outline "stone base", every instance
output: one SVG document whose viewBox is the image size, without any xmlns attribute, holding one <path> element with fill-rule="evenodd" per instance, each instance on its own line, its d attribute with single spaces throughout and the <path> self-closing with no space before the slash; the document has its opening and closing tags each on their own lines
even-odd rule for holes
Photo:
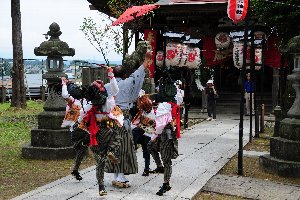
<svg viewBox="0 0 300 200">
<path fill-rule="evenodd" d="M 73 146 L 67 147 L 58 148 L 40 147 L 34 147 L 29 144 L 24 144 L 22 147 L 22 157 L 28 159 L 48 160 L 54 160 L 73 159 L 75 156 L 75 152 Z"/>
<path fill-rule="evenodd" d="M 72 146 L 71 138 L 71 134 L 69 130 L 70 129 L 60 129 L 56 130 L 48 129 L 32 129 L 31 132 L 31 145 L 35 147 L 49 147 L 60 148 L 65 147 Z"/>
<path fill-rule="evenodd" d="M 259 159 L 260 166 L 264 167 L 262 168 L 270 172 L 274 172 L 281 176 L 290 177 L 295 177 L 300 178 L 300 162 L 287 161 L 279 159 L 272 157 L 268 154 L 262 156 L 260 156 Z"/>
<path fill-rule="evenodd" d="M 275 158 L 289 161 L 300 162 L 300 141 L 290 140 L 284 138 L 278 137 L 271 137 L 270 140 L 270 156 Z"/>
</svg>

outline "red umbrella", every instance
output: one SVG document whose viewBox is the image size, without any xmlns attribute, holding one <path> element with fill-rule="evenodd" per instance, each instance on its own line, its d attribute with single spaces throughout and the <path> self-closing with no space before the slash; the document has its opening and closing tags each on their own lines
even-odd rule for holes
<svg viewBox="0 0 300 200">
<path fill-rule="evenodd" d="M 121 15 L 120 16 L 116 21 L 112 23 L 112 26 L 118 25 L 123 23 L 131 21 L 146 14 L 151 11 L 158 8 L 160 6 L 156 4 L 149 4 L 147 5 L 137 6 L 133 6 L 129 8 Z"/>
</svg>

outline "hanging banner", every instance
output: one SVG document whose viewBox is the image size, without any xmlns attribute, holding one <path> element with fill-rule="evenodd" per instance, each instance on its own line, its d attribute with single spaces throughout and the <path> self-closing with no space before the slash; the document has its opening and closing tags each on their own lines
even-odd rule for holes
<svg viewBox="0 0 300 200">
<path fill-rule="evenodd" d="M 281 66 L 281 54 L 279 50 L 280 38 L 276 36 L 274 37 L 268 38 L 267 43 L 263 51 L 264 57 L 264 64 L 268 66 L 276 68 L 280 68 Z M 281 67 L 287 66 L 287 64 L 285 64 Z"/>
<path fill-rule="evenodd" d="M 144 40 L 149 41 L 149 42 L 151 46 L 152 52 L 152 61 L 149 67 L 150 78 L 154 78 L 154 73 L 155 71 L 154 66 L 155 62 L 153 61 L 155 61 L 156 45 L 157 31 L 153 30 L 144 30 Z"/>
<path fill-rule="evenodd" d="M 199 48 L 192 48 L 190 47 L 188 52 L 187 59 L 187 64 L 186 64 L 188 68 L 192 69 L 196 69 L 197 68 L 201 65 L 201 61 L 200 50 Z"/>
<path fill-rule="evenodd" d="M 229 47 L 230 46 L 231 38 L 230 38 L 228 33 L 222 32 L 218 33 L 215 37 L 215 42 L 217 49 L 225 49 Z"/>
<path fill-rule="evenodd" d="M 243 52 L 244 46 L 243 42 L 234 42 L 233 53 L 233 58 L 234 66 L 240 69 L 242 68 L 243 64 Z M 255 65 L 255 70 L 259 70 L 261 69 L 262 59 L 262 49 L 260 48 L 255 48 L 255 64 L 257 64 L 259 65 Z M 249 45 L 247 48 L 246 65 L 247 63 L 246 69 L 250 69 L 250 65 L 251 59 L 250 61 L 251 50 Z"/>
<path fill-rule="evenodd" d="M 156 65 L 159 67 L 163 67 L 164 54 L 163 51 L 158 51 L 156 55 Z"/>
<path fill-rule="evenodd" d="M 243 62 L 242 60 L 243 44 L 236 44 L 237 42 L 233 42 L 234 48 L 228 48 L 228 50 L 222 51 L 218 51 L 213 37 L 205 37 L 203 40 L 203 56 L 205 60 L 205 67 L 215 67 L 221 64 L 223 64 L 227 61 L 233 59 L 234 66 L 240 68 Z M 275 36 L 268 38 L 267 42 L 264 46 L 263 50 L 256 49 L 255 58 L 257 64 L 262 64 L 262 59 L 263 59 L 265 65 L 271 67 L 277 68 L 281 67 L 281 54 L 279 48 L 280 38 Z M 251 62 L 250 61 L 250 47 L 247 51 L 247 63 Z M 260 66 L 257 66 L 256 69 L 260 69 Z M 283 66 L 287 66 L 286 62 Z M 264 56 L 262 58 L 262 53 Z"/>
<path fill-rule="evenodd" d="M 171 43 L 167 43 L 166 48 L 166 54 L 165 63 L 166 67 L 178 67 L 179 65 L 180 64 L 182 51 L 181 44 L 173 42 L 169 42 Z"/>
<path fill-rule="evenodd" d="M 262 49 L 260 48 L 256 48 L 255 51 L 255 64 L 259 64 L 257 65 L 255 65 L 255 70 L 259 70 L 261 69 L 262 61 Z"/>
<path fill-rule="evenodd" d="M 223 63 L 231 59 L 232 59 L 232 48 L 229 48 L 221 51 L 217 49 L 215 42 L 215 38 L 213 37 L 207 37 L 203 38 L 203 56 L 205 60 L 205 67 L 214 67 Z"/>
<path fill-rule="evenodd" d="M 189 49 L 187 45 L 185 44 L 179 44 L 181 49 L 180 50 L 181 54 L 180 55 L 180 61 L 178 66 L 181 67 L 187 66 L 187 61 Z"/>
<path fill-rule="evenodd" d="M 227 11 L 228 17 L 236 24 L 240 22 L 245 19 L 246 15 L 247 15 L 248 5 L 248 0 L 228 0 L 228 4 Z"/>
<path fill-rule="evenodd" d="M 198 68 L 201 64 L 200 49 L 191 47 L 185 44 L 177 43 L 173 42 L 169 42 L 166 46 L 166 56 L 165 63 L 166 67 L 186 67 L 192 69 Z M 159 60 L 163 55 L 161 57 L 161 53 L 157 55 L 156 60 L 157 66 L 159 63 L 160 65 Z"/>
</svg>

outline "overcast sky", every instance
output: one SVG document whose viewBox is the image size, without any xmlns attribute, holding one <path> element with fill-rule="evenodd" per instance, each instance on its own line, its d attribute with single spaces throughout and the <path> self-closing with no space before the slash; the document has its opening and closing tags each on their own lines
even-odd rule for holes
<svg viewBox="0 0 300 200">
<path fill-rule="evenodd" d="M 41 56 L 38 57 L 34 55 L 34 48 L 39 46 L 41 42 L 45 41 L 45 37 L 41 34 L 47 33 L 52 22 L 58 23 L 61 29 L 62 33 L 60 37 L 61 40 L 68 43 L 70 47 L 75 49 L 75 56 L 71 57 L 63 57 L 68 60 L 73 59 L 87 59 L 104 60 L 100 53 L 86 40 L 83 33 L 79 29 L 85 17 L 92 17 L 95 22 L 101 22 L 100 16 L 97 11 L 89 10 L 89 3 L 85 0 L 53 0 L 49 1 L 41 0 L 20 0 L 21 2 L 22 31 L 23 49 L 24 58 L 32 58 L 45 59 Z M 11 21 L 10 10 L 11 12 L 10 0 L 0 0 L 0 58 L 12 58 Z M 108 56 L 110 61 L 121 61 L 122 56 L 112 52 Z"/>
</svg>

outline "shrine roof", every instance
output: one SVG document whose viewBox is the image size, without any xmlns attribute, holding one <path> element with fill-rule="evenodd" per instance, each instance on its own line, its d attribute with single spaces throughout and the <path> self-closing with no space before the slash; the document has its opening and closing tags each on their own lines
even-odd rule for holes
<svg viewBox="0 0 300 200">
<path fill-rule="evenodd" d="M 204 4 L 210 7 L 212 7 L 208 5 L 214 5 L 219 4 L 217 5 L 222 5 L 221 10 L 226 9 L 225 7 L 228 1 L 229 0 L 157 0 L 156 3 L 162 6 L 160 7 L 164 10 L 168 9 L 167 10 L 171 9 L 173 13 L 174 9 L 179 9 L 176 7 L 180 6 L 179 12 L 182 12 L 181 8 L 182 10 L 183 8 L 181 6 L 195 9 L 199 9 L 199 5 L 201 8 Z M 86 0 L 91 4 L 89 9 L 93 10 L 97 10 L 108 15 L 116 18 L 112 12 L 110 10 L 107 4 L 108 0 L 100 0 L 102 1 L 96 0 Z M 216 7 L 211 10 L 220 10 L 220 7 Z M 203 7 L 202 12 L 207 9 L 205 8 L 207 7 Z M 187 9 L 186 12 L 190 12 Z M 192 7 L 190 6 L 193 5 Z"/>
<path fill-rule="evenodd" d="M 157 3 L 157 4 L 162 5 L 166 5 L 183 4 L 200 4 L 217 3 L 226 3 L 229 1 L 227 0 L 159 0 Z"/>
</svg>

